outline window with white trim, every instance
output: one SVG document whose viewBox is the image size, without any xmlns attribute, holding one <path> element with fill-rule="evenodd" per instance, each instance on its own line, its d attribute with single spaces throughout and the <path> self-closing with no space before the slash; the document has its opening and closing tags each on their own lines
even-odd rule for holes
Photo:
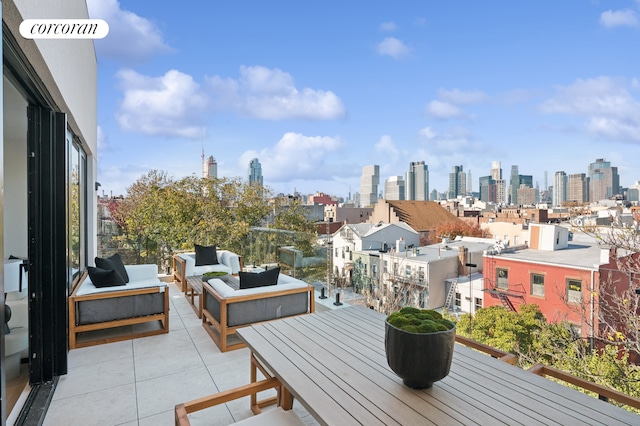
<svg viewBox="0 0 640 426">
<path fill-rule="evenodd" d="M 545 294 L 544 283 L 545 279 L 544 275 L 532 273 L 531 276 L 531 295 L 543 297 Z"/>
<path fill-rule="evenodd" d="M 568 301 L 574 303 L 578 303 L 582 302 L 582 281 L 577 279 L 567 279 L 567 293 Z"/>
</svg>

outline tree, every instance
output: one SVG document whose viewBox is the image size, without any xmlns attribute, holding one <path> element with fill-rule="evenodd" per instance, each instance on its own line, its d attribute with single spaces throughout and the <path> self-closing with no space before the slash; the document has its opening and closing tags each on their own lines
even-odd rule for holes
<svg viewBox="0 0 640 426">
<path fill-rule="evenodd" d="M 293 231 L 295 236 L 295 245 L 297 249 L 302 250 L 305 256 L 314 256 L 313 246 L 317 237 L 315 223 L 306 217 L 304 208 L 299 199 L 291 200 L 286 200 L 282 197 L 279 197 L 274 200 L 274 209 L 275 213 L 273 226 L 275 229 Z"/>
<path fill-rule="evenodd" d="M 171 182 L 166 173 L 158 170 L 153 170 L 142 176 L 127 189 L 127 197 L 115 204 L 110 206 L 112 218 L 122 228 L 125 241 L 134 254 L 134 259 L 127 259 L 126 255 L 124 260 L 133 263 L 141 263 L 143 258 L 149 257 L 144 244 L 148 239 L 155 241 L 158 236 L 166 231 L 166 218 L 168 213 L 165 209 L 166 205 L 165 201 L 166 191 Z"/>
<path fill-rule="evenodd" d="M 477 226 L 472 226 L 461 220 L 456 220 L 454 221 L 441 223 L 437 225 L 435 230 L 429 233 L 428 237 L 425 239 L 421 239 L 420 244 L 423 245 L 435 244 L 441 241 L 445 238 L 454 239 L 458 236 L 481 237 L 485 237 L 488 235 Z"/>
<path fill-rule="evenodd" d="M 252 227 L 264 226 L 273 212 L 276 225 L 300 233 L 299 244 L 308 252 L 315 237 L 311 223 L 306 219 L 299 203 L 292 206 L 284 206 L 277 203 L 271 205 L 269 199 L 271 192 L 266 188 L 253 184 L 249 184 L 238 178 L 209 179 L 192 176 L 176 180 L 169 178 L 166 172 L 153 170 L 141 177 L 128 188 L 126 197 L 110 207 L 113 219 L 122 228 L 126 242 L 133 252 L 133 259 L 126 259 L 131 263 L 150 262 L 149 248 L 155 248 L 160 260 L 167 266 L 171 255 L 177 251 L 193 249 L 194 244 L 213 245 L 243 254 L 252 243 L 250 236 Z"/>
<path fill-rule="evenodd" d="M 516 354 L 520 352 L 527 352 L 534 343 L 536 333 L 546 321 L 536 304 L 522 304 L 518 313 L 508 310 L 501 306 L 493 306 L 478 310 L 473 318 L 468 314 L 462 316 L 458 323 L 458 333 L 464 336 L 504 351 Z"/>
</svg>

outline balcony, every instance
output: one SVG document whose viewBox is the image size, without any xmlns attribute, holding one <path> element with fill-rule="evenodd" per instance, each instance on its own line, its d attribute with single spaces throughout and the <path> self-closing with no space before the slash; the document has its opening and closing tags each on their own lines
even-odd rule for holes
<svg viewBox="0 0 640 426">
<path fill-rule="evenodd" d="M 247 384 L 250 380 L 250 353 L 247 348 L 221 353 L 203 328 L 192 307 L 176 285 L 170 284 L 170 332 L 166 334 L 72 350 L 69 354 L 69 372 L 60 378 L 43 425 L 93 424 L 100 425 L 115 424 L 134 425 L 174 425 L 174 405 Z M 226 425 L 253 416 L 248 396 L 240 399 L 194 413 L 189 416 L 191 424 Z M 458 342 L 510 363 L 512 359 L 509 355 L 464 339 L 458 339 Z M 319 424 L 300 404 L 294 403 L 294 410 L 308 424 Z M 600 391 L 600 395 L 640 407 L 639 400 Z M 550 369 L 536 368 L 536 374 L 553 375 Z M 317 312 L 328 308 L 321 304 L 316 304 Z M 260 398 L 272 396 L 268 393 L 261 393 Z"/>
</svg>

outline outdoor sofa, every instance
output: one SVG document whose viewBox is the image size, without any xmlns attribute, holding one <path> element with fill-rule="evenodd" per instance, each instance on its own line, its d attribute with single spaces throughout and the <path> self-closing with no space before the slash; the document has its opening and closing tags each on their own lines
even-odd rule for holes
<svg viewBox="0 0 640 426">
<path fill-rule="evenodd" d="M 153 264 L 142 265 L 124 265 L 129 280 L 126 284 L 110 287 L 96 287 L 87 272 L 83 274 L 68 300 L 69 306 L 69 349 L 165 333 L 169 333 L 169 291 L 166 283 L 159 280 L 157 265 Z M 78 340 L 80 333 L 133 325 L 131 333 L 113 336 Z M 156 323 L 151 327 L 139 326 L 143 323 Z"/>
<path fill-rule="evenodd" d="M 235 335 L 237 329 L 253 324 L 302 314 L 313 313 L 315 309 L 314 298 L 314 287 L 302 281 L 284 274 L 279 274 L 276 285 L 244 289 L 235 289 L 220 279 L 214 278 L 203 285 L 203 306 L 202 319 L 204 328 L 222 352 L 236 349 L 246 346 Z"/>
<path fill-rule="evenodd" d="M 226 272 L 230 274 L 238 274 L 242 267 L 242 259 L 239 255 L 227 250 L 216 250 L 218 264 L 209 264 L 196 266 L 196 256 L 195 252 L 180 253 L 173 256 L 173 262 L 174 280 L 184 293 L 187 291 L 187 282 L 186 278 L 190 276 L 201 275 L 207 272 Z"/>
</svg>

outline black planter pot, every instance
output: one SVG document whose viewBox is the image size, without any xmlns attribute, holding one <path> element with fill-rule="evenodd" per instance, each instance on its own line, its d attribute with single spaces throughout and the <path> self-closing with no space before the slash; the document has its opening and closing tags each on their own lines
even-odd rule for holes
<svg viewBox="0 0 640 426">
<path fill-rule="evenodd" d="M 449 330 L 431 333 L 415 333 L 407 332 L 395 327 L 385 321 L 385 348 L 389 367 L 399 376 L 408 387 L 417 389 L 430 388 L 433 383 L 446 377 L 449 373 L 453 355 L 455 339 L 455 327 Z"/>
</svg>

